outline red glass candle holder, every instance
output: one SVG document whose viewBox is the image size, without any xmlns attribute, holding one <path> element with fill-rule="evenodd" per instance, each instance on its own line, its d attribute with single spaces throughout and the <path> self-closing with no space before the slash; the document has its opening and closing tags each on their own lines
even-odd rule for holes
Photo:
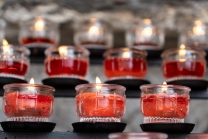
<svg viewBox="0 0 208 139">
<path fill-rule="evenodd" d="M 45 53 L 47 57 L 45 60 L 45 70 L 46 74 L 50 77 L 66 77 L 79 78 L 83 79 L 87 73 L 89 65 L 89 51 L 82 47 L 66 46 L 61 46 L 58 48 L 54 48 L 56 47 L 50 48 L 48 48 L 45 52 Z"/>
<path fill-rule="evenodd" d="M 185 47 L 183 48 L 177 48 L 169 49 L 163 52 L 162 55 L 163 61 L 162 66 L 163 76 L 169 81 L 185 79 L 201 79 L 204 75 L 206 71 L 206 64 L 205 55 L 206 55 L 204 51 L 193 48 Z"/>
<path fill-rule="evenodd" d="M 56 90 L 52 87 L 44 85 L 32 84 L 9 84 L 4 86 L 4 90 L 5 90 L 3 98 L 3 108 L 4 112 L 7 117 L 7 121 L 25 121 L 42 122 L 46 122 L 51 115 L 53 111 L 54 101 L 53 92 Z"/>
<path fill-rule="evenodd" d="M 190 88 L 184 86 L 172 85 L 164 85 L 166 84 L 160 85 L 154 84 L 150 84 L 148 85 L 142 85 L 140 88 L 142 92 L 141 94 L 140 101 L 140 107 L 141 111 L 144 116 L 144 123 L 162 123 L 160 122 L 169 123 L 183 123 L 184 119 L 187 115 L 189 111 L 189 109 L 190 95 L 189 97 Z"/>
<path fill-rule="evenodd" d="M 143 19 L 142 21 L 138 21 L 134 22 L 126 32 L 126 36 L 125 37 L 126 41 L 126 45 L 129 47 L 132 47 L 144 50 L 151 50 L 160 49 L 163 47 L 164 41 L 164 33 L 163 29 L 156 24 L 151 21 L 153 20 L 147 19 Z"/>
<path fill-rule="evenodd" d="M 76 112 L 80 119 L 80 122 L 120 122 L 121 117 L 124 115 L 125 111 L 125 103 L 126 99 L 125 94 L 125 87 L 119 85 L 109 84 L 81 84 L 83 85 L 79 85 L 75 88 L 77 92 L 76 99 Z"/>
<path fill-rule="evenodd" d="M 2 46 L 0 46 L 0 76 L 5 77 L 13 77 L 17 78 L 24 79 L 24 78 L 28 71 L 29 67 L 29 60 L 28 56 L 30 53 L 30 51 L 26 48 L 18 46 L 6 45 Z"/>
<path fill-rule="evenodd" d="M 42 17 L 38 16 L 22 23 L 20 27 L 19 37 L 19 41 L 23 46 L 30 47 L 41 47 L 46 48 L 48 47 L 57 45 L 59 41 L 59 33 L 58 26 L 54 23 L 53 22 Z"/>
<path fill-rule="evenodd" d="M 78 24 L 76 29 L 75 30 L 74 41 L 77 46 L 82 46 L 87 48 L 91 48 L 104 49 L 112 47 L 113 40 L 113 36 L 112 34 L 110 25 L 103 21 L 95 18 L 91 18 L 90 20 L 86 20 Z"/>
<path fill-rule="evenodd" d="M 104 72 L 107 78 L 112 79 L 117 79 L 136 78 L 142 78 L 146 75 L 147 71 L 147 64 L 146 59 L 147 53 L 144 51 L 131 48 L 118 48 L 120 49 L 115 48 L 117 49 L 112 49 L 105 52 L 104 55 L 105 58 L 104 63 Z"/>
</svg>

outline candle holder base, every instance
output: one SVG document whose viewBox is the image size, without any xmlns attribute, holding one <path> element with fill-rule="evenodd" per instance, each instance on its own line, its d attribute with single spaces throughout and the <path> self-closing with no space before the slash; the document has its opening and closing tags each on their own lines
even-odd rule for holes
<svg viewBox="0 0 208 139">
<path fill-rule="evenodd" d="M 2 123 L 1 121 L 1 126 L 5 132 L 52 132 L 56 125 L 55 123 L 49 122 L 27 122 L 7 121 L 3 121 Z"/>
<path fill-rule="evenodd" d="M 74 78 L 62 77 L 64 78 L 60 77 L 61 78 L 57 77 L 53 77 L 55 78 L 46 78 L 42 80 L 42 83 L 45 85 L 53 86 L 55 89 L 56 90 L 54 94 L 55 97 L 75 97 L 76 95 L 75 86 L 79 85 L 80 84 L 84 84 L 89 83 L 88 81 L 80 79 Z"/>
<path fill-rule="evenodd" d="M 140 126 L 143 131 L 146 132 L 157 132 L 172 133 L 188 133 L 192 132 L 192 131 L 194 128 L 195 124 L 189 123 L 144 123 L 146 124 L 141 124 Z"/>
<path fill-rule="evenodd" d="M 127 98 L 136 98 L 140 97 L 140 93 L 141 91 L 139 87 L 142 85 L 146 84 L 150 84 L 150 82 L 146 80 L 142 79 L 117 79 L 113 80 L 109 80 L 104 83 L 111 84 L 118 84 L 126 87 L 127 91 L 126 89 L 126 93 L 125 93 Z"/>
<path fill-rule="evenodd" d="M 95 123 L 91 122 L 75 122 L 77 123 L 72 123 L 73 129 L 74 127 L 74 132 L 85 132 L 90 133 L 88 132 L 93 133 L 108 133 L 119 132 L 123 132 L 127 124 L 126 123 L 116 122 L 93 122 Z"/>
<path fill-rule="evenodd" d="M 181 85 L 189 87 L 193 90 L 206 90 L 208 86 L 208 81 L 200 79 L 192 79 L 188 80 L 186 79 L 184 80 L 183 78 L 182 80 L 178 80 L 172 81 L 167 82 L 167 84 L 172 84 Z"/>
<path fill-rule="evenodd" d="M 208 81 L 207 80 L 197 79 L 193 79 L 187 80 L 188 79 L 184 80 L 180 80 L 170 81 L 166 83 L 168 84 L 172 84 L 186 86 L 191 88 L 190 97 L 190 98 L 201 99 L 206 99 L 208 98 L 207 89 L 208 85 Z"/>
</svg>

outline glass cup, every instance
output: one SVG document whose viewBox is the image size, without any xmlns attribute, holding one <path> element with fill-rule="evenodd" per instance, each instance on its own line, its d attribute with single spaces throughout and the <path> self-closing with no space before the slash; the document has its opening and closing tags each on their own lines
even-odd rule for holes
<svg viewBox="0 0 208 139">
<path fill-rule="evenodd" d="M 24 79 L 24 78 L 28 71 L 29 67 L 29 60 L 28 55 L 29 57 L 30 52 L 27 48 L 18 46 L 8 45 L 2 45 L 4 46 L 0 46 L 0 76 L 5 77 L 12 77 L 17 78 Z"/>
<path fill-rule="evenodd" d="M 205 24 L 200 20 L 195 20 L 194 23 L 193 22 L 191 26 L 186 27 L 186 29 L 181 32 L 179 38 L 179 44 L 186 44 L 186 46 L 191 47 L 195 47 L 203 49 L 208 49 L 208 43 L 207 39 L 208 35 L 208 31 Z"/>
<path fill-rule="evenodd" d="M 121 133 L 112 133 L 108 135 L 109 139 L 167 139 L 168 137 L 168 135 L 164 133 L 160 133 L 148 132 L 125 132 Z"/>
<path fill-rule="evenodd" d="M 183 79 L 201 79 L 204 75 L 206 71 L 206 62 L 205 57 L 206 53 L 204 51 L 194 48 L 186 47 L 183 45 L 181 45 L 180 48 L 175 48 L 169 49 L 163 52 L 161 56 L 163 59 L 162 67 L 163 75 L 166 79 L 168 81 L 178 80 Z"/>
<path fill-rule="evenodd" d="M 168 85 L 162 84 L 164 85 L 153 84 L 149 84 L 147 85 L 142 85 L 140 88 L 142 92 L 141 94 L 140 101 L 140 108 L 142 113 L 144 117 L 144 123 L 182 123 L 184 122 L 184 118 L 188 115 L 189 111 L 189 109 L 190 95 L 189 97 L 190 88 L 184 86 L 174 85 Z"/>
<path fill-rule="evenodd" d="M 41 47 L 46 48 L 57 45 L 59 41 L 59 30 L 57 24 L 56 24 L 53 22 L 42 17 L 38 16 L 39 17 L 36 17 L 21 23 L 20 27 L 19 36 L 19 41 L 21 45 L 28 47 Z"/>
<path fill-rule="evenodd" d="M 54 88 L 49 86 L 37 84 L 20 84 L 14 83 L 16 84 L 8 84 L 4 86 L 3 107 L 4 114 L 7 116 L 7 121 L 22 121 L 43 122 L 47 122 L 53 111 L 54 103 L 54 98 L 53 93 L 55 90 Z"/>
<path fill-rule="evenodd" d="M 76 88 L 75 88 L 77 92 L 76 97 L 76 112 L 80 119 L 80 122 L 120 122 L 121 117 L 124 115 L 125 111 L 125 105 L 126 99 L 125 92 L 126 88 L 122 86 L 118 85 L 110 84 L 83 84 L 76 86 Z"/>
<path fill-rule="evenodd" d="M 82 47 L 66 46 L 61 46 L 57 48 L 55 47 L 53 47 L 46 49 L 45 54 L 47 56 L 45 60 L 45 70 L 46 74 L 50 77 L 64 77 L 79 78 L 83 79 L 87 73 L 89 65 L 89 51 L 86 49 Z"/>
<path fill-rule="evenodd" d="M 145 51 L 139 50 L 132 48 L 117 48 L 115 49 L 111 49 L 105 52 L 104 55 L 105 59 L 104 62 L 104 73 L 108 79 L 125 79 L 144 78 L 147 72 L 147 65 L 146 58 L 147 54 Z"/>
<path fill-rule="evenodd" d="M 128 47 L 132 47 L 144 50 L 151 50 L 160 49 L 163 47 L 164 43 L 164 33 L 163 29 L 154 23 L 153 23 L 151 19 L 144 19 L 141 21 L 132 23 L 132 25 L 128 29 L 125 36 L 126 44 Z"/>
<path fill-rule="evenodd" d="M 185 138 L 188 139 L 208 139 L 208 134 L 203 133 L 201 134 L 190 134 Z"/>
<path fill-rule="evenodd" d="M 75 30 L 74 41 L 77 47 L 78 46 L 82 46 L 88 48 L 93 48 L 104 49 L 111 48 L 113 43 L 113 36 L 111 30 L 112 30 L 110 25 L 103 21 L 95 18 L 91 18 L 90 20 L 86 20 L 80 23 Z"/>
<path fill-rule="evenodd" d="M 2 42 L 5 37 L 5 32 L 6 22 L 2 19 L 0 19 L 0 45 L 4 45 L 3 44 Z"/>
</svg>

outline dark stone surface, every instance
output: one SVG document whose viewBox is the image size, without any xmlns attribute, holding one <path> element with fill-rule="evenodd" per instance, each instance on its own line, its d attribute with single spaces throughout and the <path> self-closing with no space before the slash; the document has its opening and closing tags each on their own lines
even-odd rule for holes
<svg viewBox="0 0 208 139">
<path fill-rule="evenodd" d="M 82 133 L 64 132 L 60 132 L 42 133 L 27 133 L 21 132 L 17 133 L 11 132 L 0 132 L 0 138 L 3 139 L 108 139 L 108 134 L 106 133 L 95 133 L 91 134 L 87 133 Z M 186 135 L 188 134 L 169 134 L 169 135 L 168 139 L 186 139 Z"/>
</svg>

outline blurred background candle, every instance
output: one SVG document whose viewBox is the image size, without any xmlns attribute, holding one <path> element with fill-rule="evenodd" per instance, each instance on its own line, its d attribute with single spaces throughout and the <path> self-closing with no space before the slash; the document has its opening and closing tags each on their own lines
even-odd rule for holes
<svg viewBox="0 0 208 139">
<path fill-rule="evenodd" d="M 179 44 L 183 43 L 187 45 L 185 46 L 192 47 L 198 47 L 204 49 L 208 49 L 207 33 L 207 29 L 205 24 L 200 20 L 195 20 L 193 24 L 189 27 L 189 26 L 184 30 L 186 31 L 181 32 L 179 39 Z"/>
<path fill-rule="evenodd" d="M 108 79 L 124 79 L 131 78 L 129 79 L 136 78 L 144 78 L 147 72 L 147 64 L 146 59 L 147 53 L 144 51 L 131 48 L 117 48 L 115 49 L 111 49 L 105 52 L 104 55 L 105 59 L 104 62 L 104 73 Z"/>
<path fill-rule="evenodd" d="M 163 29 L 158 26 L 157 25 L 153 23 L 151 19 L 143 19 L 143 20 L 135 22 L 131 24 L 130 28 L 127 29 L 126 34 L 126 44 L 128 47 L 132 47 L 145 50 L 152 49 L 160 49 L 163 47 L 164 41 L 164 34 Z"/>
<path fill-rule="evenodd" d="M 162 66 L 163 76 L 169 81 L 173 80 L 186 79 L 201 79 L 204 75 L 206 71 L 206 64 L 205 55 L 206 55 L 204 51 L 195 48 L 185 47 L 185 45 L 183 44 L 179 47 L 181 48 L 175 48 L 169 49 L 163 52 L 161 56 L 162 56 L 163 60 Z"/>
<path fill-rule="evenodd" d="M 19 46 L 15 46 L 8 44 L 8 42 L 4 39 L 2 43 L 4 44 L 1 46 L 0 47 L 0 76 L 7 77 L 12 77 L 24 79 L 24 78 L 28 71 L 29 67 L 29 59 L 28 57 L 30 53 L 30 51 L 26 48 Z"/>
<path fill-rule="evenodd" d="M 42 122 L 46 122 L 51 115 L 53 111 L 54 101 L 53 93 L 55 90 L 54 88 L 49 86 L 38 84 L 34 84 L 34 80 L 32 79 L 31 78 L 30 84 L 9 84 L 4 86 L 3 107 L 4 112 L 7 117 L 7 121 L 23 121 Z"/>
<path fill-rule="evenodd" d="M 96 18 L 91 18 L 90 20 L 86 20 L 78 24 L 77 28 L 75 30 L 74 41 L 77 46 L 82 46 L 88 48 L 93 48 L 104 49 L 112 47 L 113 38 L 110 25 L 105 22 L 100 20 Z"/>
<path fill-rule="evenodd" d="M 86 49 L 82 47 L 66 46 L 59 46 L 58 48 L 54 47 L 48 48 L 45 52 L 45 53 L 47 57 L 45 60 L 45 70 L 46 74 L 50 77 L 66 77 L 79 78 L 83 79 L 87 73 L 89 65 L 89 51 Z"/>
<path fill-rule="evenodd" d="M 51 46 L 55 46 L 58 44 L 59 40 L 59 32 L 57 24 L 53 23 L 53 22 L 42 17 L 39 16 L 23 22 L 22 22 L 20 27 L 19 36 L 19 40 L 20 44 L 21 44 L 28 47 L 41 47 L 46 48 Z"/>
<path fill-rule="evenodd" d="M 140 88 L 142 91 L 140 99 L 140 108 L 142 113 L 144 117 L 144 123 L 162 123 L 160 122 L 169 123 L 182 123 L 184 122 L 184 118 L 188 115 L 189 109 L 190 95 L 189 97 L 190 88 L 184 86 L 172 85 L 168 85 L 165 83 L 161 85 L 156 84 L 142 85 Z"/>
<path fill-rule="evenodd" d="M 77 95 L 76 96 L 76 112 L 80 119 L 80 122 L 120 122 L 121 117 L 124 115 L 125 111 L 126 98 L 125 95 L 125 87 L 119 85 L 109 84 L 101 84 L 101 82 L 97 77 L 96 82 L 98 83 L 88 84 L 83 84 L 76 86 Z"/>
</svg>

